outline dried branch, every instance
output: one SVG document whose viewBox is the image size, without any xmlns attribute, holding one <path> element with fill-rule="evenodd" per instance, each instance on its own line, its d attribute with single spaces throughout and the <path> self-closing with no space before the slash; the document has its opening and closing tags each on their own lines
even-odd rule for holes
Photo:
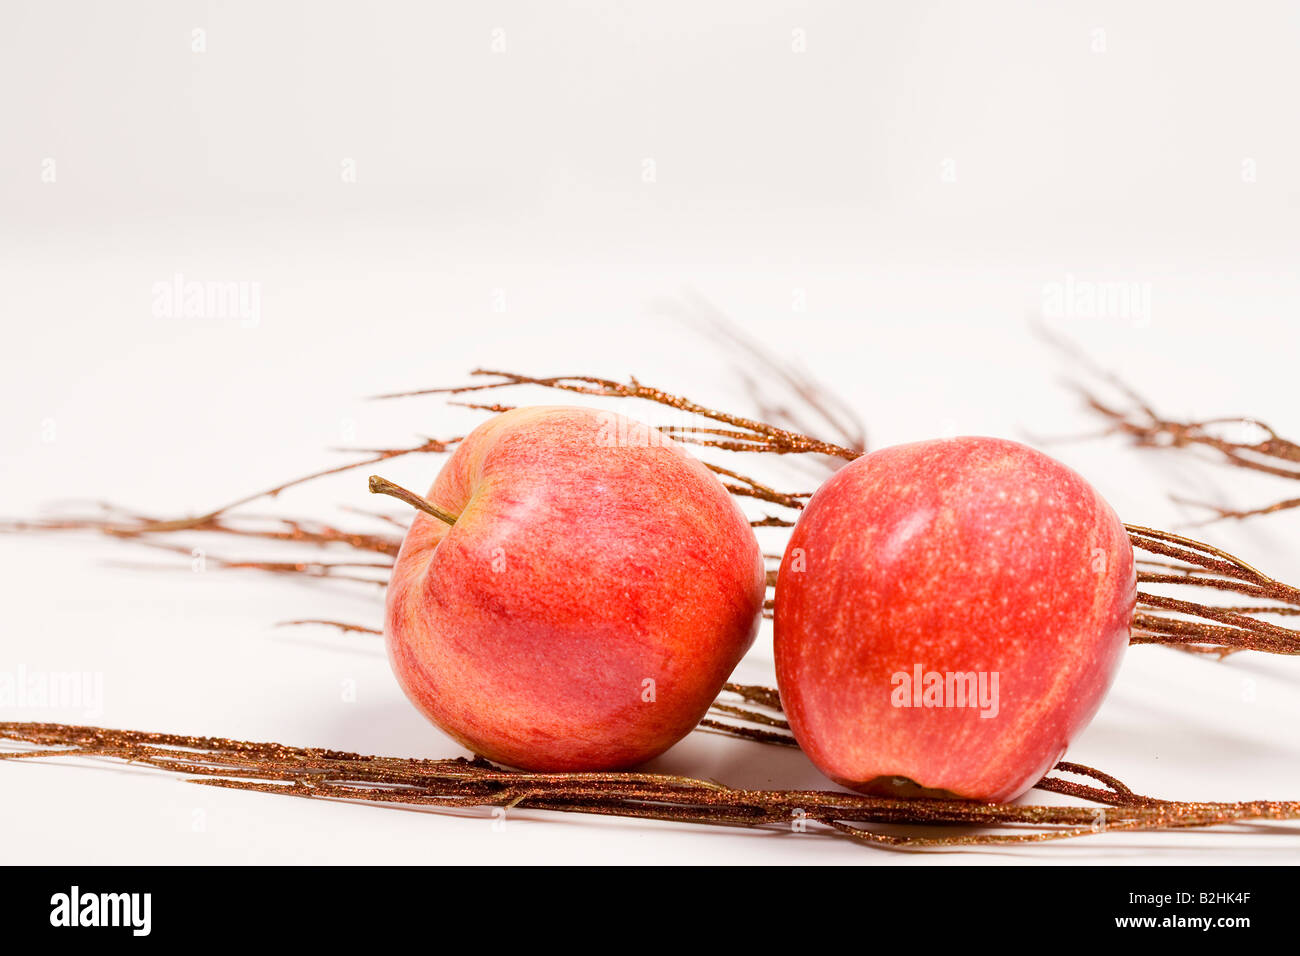
<svg viewBox="0 0 1300 956">
<path fill-rule="evenodd" d="M 808 373 L 769 349 L 765 343 L 751 335 L 710 303 L 695 294 L 680 302 L 661 303 L 661 310 L 682 319 L 692 326 L 703 331 L 724 347 L 728 356 L 738 353 L 747 361 L 734 369 L 764 421 L 807 434 L 828 432 L 838 443 L 860 454 L 867 450 L 865 426 L 854 408 L 819 383 Z M 795 405 L 776 400 L 772 383 L 786 386 L 797 401 Z"/>
<path fill-rule="evenodd" d="M 174 519 L 159 519 L 132 512 L 107 504 L 101 504 L 101 517 L 59 517 L 29 521 L 0 522 L 0 532 L 94 531 L 120 538 L 138 538 L 151 535 L 184 531 L 201 531 L 318 545 L 341 543 L 359 549 L 395 555 L 401 540 L 386 536 L 346 532 L 322 522 L 302 522 L 286 518 L 254 519 L 279 524 L 281 528 L 250 528 L 233 523 L 227 514 L 234 509 L 264 498 L 275 498 L 285 490 L 325 477 L 406 455 L 444 453 L 462 439 L 441 440 L 426 438 L 420 445 L 395 449 L 368 449 L 370 457 L 315 472 L 241 498 L 201 515 Z"/>
<path fill-rule="evenodd" d="M 705 463 L 707 467 L 716 474 L 731 478 L 743 484 L 739 485 L 723 482 L 725 488 L 731 493 L 739 497 L 751 497 L 796 510 L 802 510 L 806 500 L 812 497 L 812 492 L 788 493 L 780 492 L 747 476 L 714 464 Z"/>
<path fill-rule="evenodd" d="M 1234 416 L 1188 421 L 1167 418 L 1157 413 L 1152 405 L 1118 376 L 1094 363 L 1077 347 L 1060 336 L 1040 328 L 1041 335 L 1089 373 L 1118 391 L 1129 403 L 1129 408 L 1121 408 L 1104 401 L 1084 385 L 1075 385 L 1086 405 L 1109 423 L 1108 433 L 1126 435 L 1135 446 L 1147 448 L 1207 449 L 1225 464 L 1290 480 L 1300 480 L 1300 444 L 1284 437 L 1264 421 L 1248 416 Z M 1232 509 L 1173 496 L 1176 502 L 1213 511 L 1213 516 L 1202 524 L 1228 519 L 1242 519 L 1276 513 L 1300 507 L 1300 497 L 1291 497 L 1265 506 L 1249 509 Z M 1257 432 L 1255 441 L 1235 439 L 1224 434 L 1227 429 L 1247 429 Z"/>
<path fill-rule="evenodd" d="M 634 378 L 627 383 L 591 376 L 574 375 L 539 378 L 502 371 L 475 369 L 470 375 L 496 378 L 500 381 L 469 385 L 425 389 L 375 396 L 382 400 L 436 394 L 453 395 L 525 385 L 532 385 L 592 396 L 645 400 L 726 424 L 736 430 L 732 442 L 699 441 L 717 448 L 728 448 L 733 444 L 746 446 L 729 450 L 758 451 L 780 454 L 818 454 L 850 461 L 860 455 L 859 451 L 753 419 L 708 408 L 684 397 L 642 385 Z M 687 429 L 669 429 L 685 433 Z M 700 430 L 698 434 L 708 434 L 708 430 Z"/>
<path fill-rule="evenodd" d="M 382 630 L 363 625 L 322 619 L 296 619 L 279 622 L 278 626 L 293 626 L 314 625 L 331 626 L 345 633 L 352 632 L 383 636 Z"/>
<path fill-rule="evenodd" d="M 1300 607 L 1300 589 L 1275 580 L 1248 563 L 1212 545 L 1169 532 L 1126 524 L 1134 548 L 1183 563 L 1160 565 L 1175 570 L 1175 574 L 1138 571 L 1139 583 L 1169 584 L 1221 590 L 1277 602 L 1277 606 L 1224 607 L 1140 591 L 1131 642 L 1135 644 L 1158 643 L 1181 647 L 1195 646 L 1226 653 L 1247 649 L 1283 654 L 1300 654 L 1300 630 L 1290 629 L 1262 619 L 1259 615 L 1295 613 Z"/>
<path fill-rule="evenodd" d="M 692 777 L 638 772 L 580 773 L 532 773 L 501 768 L 480 757 L 431 760 L 372 756 L 270 743 L 56 724 L 0 722 L 0 738 L 20 746 L 0 753 L 0 759 L 90 758 L 149 766 L 197 784 L 311 798 L 407 807 L 527 809 L 598 814 L 690 824 L 762 828 L 790 827 L 799 832 L 816 823 L 863 844 L 894 849 L 922 849 L 1031 843 L 1119 831 L 1181 829 L 1263 820 L 1300 820 L 1300 801 L 1187 802 L 1162 800 L 1140 795 L 1109 775 L 1078 764 L 1060 763 L 1056 772 L 1088 777 L 1101 787 L 1050 776 L 1039 783 L 1041 789 L 1099 803 L 1097 807 L 993 804 L 957 800 L 880 798 L 836 791 L 739 789 Z M 932 837 L 896 835 L 873 827 L 897 825 L 976 827 L 1021 831 Z"/>
</svg>

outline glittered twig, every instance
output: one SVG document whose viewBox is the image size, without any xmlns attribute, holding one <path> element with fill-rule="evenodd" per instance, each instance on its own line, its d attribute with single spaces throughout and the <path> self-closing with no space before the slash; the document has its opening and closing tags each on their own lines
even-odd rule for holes
<svg viewBox="0 0 1300 956">
<path fill-rule="evenodd" d="M 1140 796 L 1108 774 L 1074 763 L 1060 763 L 1056 772 L 1091 778 L 1093 785 L 1048 775 L 1039 788 L 1093 802 L 1099 806 L 1059 806 L 983 803 L 957 800 L 884 798 L 835 791 L 742 789 L 685 776 L 639 772 L 539 773 L 510 770 L 480 758 L 422 759 L 368 756 L 348 752 L 218 738 L 42 723 L 0 722 L 0 738 L 21 746 L 0 753 L 0 759 L 25 760 L 79 757 L 147 765 L 203 785 L 321 799 L 411 807 L 528 809 L 621 816 L 689 824 L 803 830 L 814 823 L 863 844 L 892 849 L 928 849 L 1032 843 L 1120 831 L 1178 829 L 1254 821 L 1300 819 L 1300 801 L 1185 802 Z M 873 828 L 880 825 L 1001 828 L 1028 832 L 962 834 L 933 837 L 898 835 Z"/>
</svg>

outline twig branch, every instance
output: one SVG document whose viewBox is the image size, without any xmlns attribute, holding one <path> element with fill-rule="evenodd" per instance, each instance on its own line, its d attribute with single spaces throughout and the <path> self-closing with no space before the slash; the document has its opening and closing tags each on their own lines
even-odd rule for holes
<svg viewBox="0 0 1300 956">
<path fill-rule="evenodd" d="M 1039 788 L 1098 803 L 1096 807 L 976 803 L 958 800 L 882 798 L 835 791 L 739 789 L 692 777 L 647 773 L 533 773 L 504 769 L 481 758 L 429 760 L 359 755 L 355 753 L 217 738 L 41 723 L 0 722 L 0 737 L 21 746 L 0 754 L 0 759 L 29 760 L 74 757 L 146 765 L 202 785 L 328 800 L 423 808 L 506 808 L 598 814 L 690 824 L 802 830 L 815 823 L 866 845 L 899 850 L 1021 844 L 1121 831 L 1179 829 L 1252 821 L 1300 819 L 1300 801 L 1185 802 L 1140 796 L 1109 775 L 1078 764 L 1060 763 L 1056 772 L 1089 777 L 1101 787 L 1049 775 Z M 898 835 L 873 829 L 881 824 L 997 828 L 1023 831 L 931 837 Z"/>
</svg>

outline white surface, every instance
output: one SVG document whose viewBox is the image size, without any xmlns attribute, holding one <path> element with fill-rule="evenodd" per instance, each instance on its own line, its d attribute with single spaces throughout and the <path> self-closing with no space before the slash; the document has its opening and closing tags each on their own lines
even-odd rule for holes
<svg viewBox="0 0 1300 956">
<path fill-rule="evenodd" d="M 1296 436 L 1298 138 L 1293 121 L 1300 12 L 1287 3 L 1228 8 L 1183 5 L 904 4 L 660 4 L 640 10 L 518 3 L 435 10 L 419 5 L 239 4 L 9 4 L 0 36 L 0 304 L 8 347 L 0 353 L 2 512 L 24 516 L 63 498 L 103 498 L 165 516 L 199 510 L 341 459 L 324 448 L 402 444 L 418 434 L 457 435 L 475 417 L 431 399 L 366 403 L 375 392 L 460 381 L 474 365 L 638 377 L 717 405 L 746 408 L 727 356 L 662 312 L 693 290 L 809 368 L 862 411 L 874 446 L 941 434 L 1070 435 L 1096 428 L 1060 379 L 1066 366 L 1027 331 L 1052 282 L 1149 283 L 1150 315 L 1066 319 L 1054 323 L 1173 415 L 1255 414 Z M 236 572 L 190 573 L 186 560 L 92 537 L 0 537 L 4 605 L 0 669 L 102 671 L 104 712 L 9 708 L 0 718 L 85 722 L 412 755 L 458 752 L 404 701 L 374 640 L 273 624 L 297 616 L 376 622 L 379 595 Z M 992 862 L 1295 862 L 1300 828 L 1109 836 L 1026 850 L 907 855 L 866 850 L 823 835 L 720 831 L 517 812 L 498 833 L 486 814 L 428 814 L 201 789 L 143 769 L 2 763 L 4 859 L 14 862 L 818 862 L 904 864 Z M 1157 648 L 1134 648 L 1100 715 L 1069 752 L 1149 793 L 1186 799 L 1300 798 L 1300 662 L 1245 654 L 1221 664 Z M 1097 484 L 1127 520 L 1170 527 L 1194 516 L 1167 501 L 1169 491 L 1257 506 L 1296 491 L 1182 455 L 1132 451 L 1114 440 L 1050 446 Z M 654 766 L 750 785 L 820 785 L 803 756 L 696 733 Z M 260 282 L 260 322 L 155 317 L 152 287 L 178 273 L 195 280 Z M 1285 580 L 1300 581 L 1299 512 L 1203 532 Z M 311 515 L 345 502 L 367 508 L 363 471 L 284 495 L 273 509 Z M 428 484 L 435 459 L 393 461 L 383 472 L 403 484 Z M 763 635 L 739 677 L 771 683 L 770 637 Z M 206 53 L 191 52 L 193 28 L 206 30 Z M 122 560 L 173 565 L 143 572 Z"/>
</svg>

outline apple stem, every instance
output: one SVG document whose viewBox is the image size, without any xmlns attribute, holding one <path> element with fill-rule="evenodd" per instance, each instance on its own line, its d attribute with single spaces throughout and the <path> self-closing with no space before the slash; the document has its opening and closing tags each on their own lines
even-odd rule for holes
<svg viewBox="0 0 1300 956">
<path fill-rule="evenodd" d="M 455 524 L 459 516 L 452 513 L 433 504 L 424 498 L 386 479 L 372 474 L 369 478 L 369 489 L 371 493 L 384 494 L 394 497 L 435 518 L 451 526 Z"/>
</svg>

